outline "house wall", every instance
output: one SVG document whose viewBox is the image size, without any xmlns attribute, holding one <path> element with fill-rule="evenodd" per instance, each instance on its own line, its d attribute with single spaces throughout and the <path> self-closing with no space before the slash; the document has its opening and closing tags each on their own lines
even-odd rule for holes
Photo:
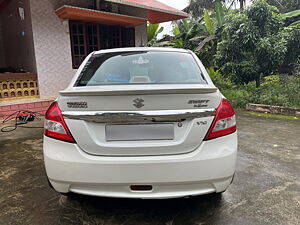
<svg viewBox="0 0 300 225">
<path fill-rule="evenodd" d="M 71 48 L 70 43 L 69 28 L 68 21 L 62 21 L 55 15 L 54 10 L 65 4 L 81 7 L 88 7 L 91 1 L 73 0 L 30 0 L 31 8 L 32 24 L 37 70 L 40 95 L 41 98 L 47 98 L 56 97 L 59 91 L 65 89 L 76 71 L 72 67 Z"/>
<path fill-rule="evenodd" d="M 145 24 L 143 25 L 137 26 L 135 29 L 135 46 L 138 47 L 147 47 L 148 38 L 147 31 L 147 24 Z"/>
<path fill-rule="evenodd" d="M 139 47 L 143 46 L 147 46 L 148 39 L 147 30 L 147 25 L 145 22 L 145 24 L 138 26 L 135 29 L 135 46 Z M 119 5 L 119 12 L 120 14 L 129 15 L 142 18 L 147 18 L 147 11 L 144 9 L 140 9 L 135 7 L 124 5 Z"/>
<path fill-rule="evenodd" d="M 33 41 L 31 25 L 30 6 L 29 1 L 25 0 L 12 0 L 1 12 L 1 31 L 2 43 L 0 39 L 0 47 L 2 50 L 0 56 L 5 59 L 0 61 L 2 61 L 2 66 L 8 67 L 12 67 L 18 69 L 24 69 L 30 72 L 36 72 L 35 58 L 34 53 Z M 21 19 L 19 12 L 20 7 L 25 9 L 25 16 L 23 21 Z M 24 33 L 22 36 L 22 31 Z"/>
<path fill-rule="evenodd" d="M 56 97 L 59 91 L 65 89 L 77 70 L 72 69 L 72 62 L 70 38 L 68 21 L 64 21 L 60 19 L 55 15 L 54 10 L 64 5 L 69 5 L 88 8 L 91 8 L 93 1 L 91 0 L 86 1 L 80 0 L 30 0 L 34 45 L 36 60 L 38 78 L 40 94 L 41 98 L 47 98 Z M 142 35 L 145 42 L 147 37 L 146 25 L 144 25 L 136 28 L 136 41 Z M 130 9 L 126 8 L 126 12 L 130 13 Z"/>
<path fill-rule="evenodd" d="M 6 67 L 5 59 L 4 55 L 4 51 L 3 36 L 2 27 L 1 20 L 2 22 L 1 16 L 0 14 L 0 68 L 2 68 Z"/>
</svg>

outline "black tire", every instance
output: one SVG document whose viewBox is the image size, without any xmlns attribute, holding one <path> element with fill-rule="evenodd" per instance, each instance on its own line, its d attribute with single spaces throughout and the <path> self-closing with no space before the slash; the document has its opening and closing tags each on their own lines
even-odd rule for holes
<svg viewBox="0 0 300 225">
<path fill-rule="evenodd" d="M 54 189 L 47 176 L 47 181 L 50 188 L 54 190 Z"/>
<path fill-rule="evenodd" d="M 72 197 L 72 193 L 70 192 L 64 193 L 60 192 L 61 195 L 69 198 Z"/>
</svg>

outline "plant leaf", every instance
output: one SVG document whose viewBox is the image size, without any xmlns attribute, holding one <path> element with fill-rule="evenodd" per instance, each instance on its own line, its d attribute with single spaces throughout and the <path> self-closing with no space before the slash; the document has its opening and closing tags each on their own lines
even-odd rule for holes
<svg viewBox="0 0 300 225">
<path fill-rule="evenodd" d="M 289 18 L 294 17 L 300 16 L 300 8 L 299 10 L 295 10 L 284 14 L 282 14 L 282 18 L 285 19 Z"/>
<path fill-rule="evenodd" d="M 189 26 L 188 20 L 186 19 L 182 19 L 182 24 L 184 25 L 185 29 L 185 31 L 188 31 L 190 27 Z"/>
<path fill-rule="evenodd" d="M 219 27 L 223 26 L 224 22 L 224 11 L 222 3 L 219 1 L 218 0 L 215 4 L 215 7 L 216 19 L 218 23 L 218 27 Z"/>
<path fill-rule="evenodd" d="M 153 24 L 149 23 L 147 27 L 148 39 L 148 41 L 150 41 L 154 39 L 155 39 L 157 31 L 159 27 L 159 24 Z"/>
<path fill-rule="evenodd" d="M 288 27 L 300 24 L 300 20 L 296 21 L 290 24 Z"/>
<path fill-rule="evenodd" d="M 214 39 L 215 39 L 215 35 L 211 35 L 207 37 L 201 42 L 200 42 L 198 46 L 195 50 L 195 52 L 199 52 L 203 47 L 206 43 Z"/>
<path fill-rule="evenodd" d="M 175 24 L 173 27 L 173 32 L 172 30 L 173 34 L 173 35 L 177 36 L 177 35 L 181 34 L 181 32 L 178 26 L 178 25 Z"/>
<path fill-rule="evenodd" d="M 211 35 L 213 34 L 213 28 L 211 19 L 207 10 L 205 10 L 203 17 L 205 22 L 205 26 L 208 33 Z"/>
</svg>

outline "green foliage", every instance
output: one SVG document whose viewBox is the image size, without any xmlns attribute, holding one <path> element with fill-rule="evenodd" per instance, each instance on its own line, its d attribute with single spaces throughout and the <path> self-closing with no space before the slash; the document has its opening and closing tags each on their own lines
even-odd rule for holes
<svg viewBox="0 0 300 225">
<path fill-rule="evenodd" d="M 221 72 L 230 78 L 234 82 L 238 84 L 244 84 L 255 80 L 257 88 L 260 82 L 260 78 L 277 71 L 278 67 L 283 63 L 287 50 L 284 34 L 280 32 L 283 24 L 278 14 L 274 10 L 274 8 L 269 5 L 263 0 L 255 0 L 251 6 L 247 8 L 244 14 L 233 12 L 226 17 L 223 39 L 218 45 L 218 50 L 216 56 L 216 65 L 220 68 Z"/>
<path fill-rule="evenodd" d="M 170 47 L 179 48 L 192 49 L 196 46 L 189 40 L 193 37 L 198 33 L 200 29 L 204 29 L 204 27 L 196 21 L 192 19 L 183 19 L 176 22 L 178 23 L 173 26 L 173 28 L 172 32 L 174 36 L 173 40 L 167 43 L 167 46 L 172 46 Z"/>
<path fill-rule="evenodd" d="M 260 117 L 276 119 L 287 120 L 299 120 L 300 118 L 295 116 L 291 116 L 281 115 L 274 114 L 264 113 L 252 112 L 248 111 L 250 112 L 246 112 L 246 114 L 252 115 Z"/>
<path fill-rule="evenodd" d="M 198 6 L 189 10 L 197 12 L 193 18 L 180 20 L 174 28 L 174 39 L 167 45 L 173 47 L 191 49 L 196 53 L 206 67 L 214 83 L 228 99 L 232 102 L 235 107 L 243 107 L 248 103 L 254 103 L 275 105 L 300 108 L 300 27 L 299 0 L 289 0 L 285 1 L 277 0 L 254 0 L 252 4 L 244 11 L 226 9 L 225 1 L 191 0 L 191 5 Z M 289 75 L 273 75 L 273 74 L 294 74 L 293 76 Z M 273 2 L 271 7 L 267 2 Z"/>
<path fill-rule="evenodd" d="M 300 16 L 300 9 L 298 10 L 291 11 L 282 15 L 282 19 L 293 18 L 291 17 L 296 17 Z"/>
<path fill-rule="evenodd" d="M 299 77 L 300 77 L 300 55 L 299 57 L 294 65 L 294 74 Z"/>
<path fill-rule="evenodd" d="M 183 10 L 186 12 L 192 15 L 193 17 L 198 18 L 202 17 L 204 11 L 207 10 L 211 10 L 215 7 L 215 3 L 220 1 L 212 0 L 189 0 L 189 5 Z M 224 2 L 227 0 L 220 0 L 222 1 L 220 2 Z"/>
<path fill-rule="evenodd" d="M 300 78 L 295 77 L 286 75 L 278 75 L 268 76 L 264 78 L 262 85 L 258 88 L 256 88 L 255 83 L 251 82 L 247 84 L 239 85 L 232 84 L 231 82 L 219 74 L 218 72 L 211 69 L 208 69 L 210 75 L 215 85 L 219 88 L 226 98 L 230 100 L 234 107 L 240 108 L 244 108 L 247 103 L 251 103 L 273 105 L 300 108 Z"/>
<path fill-rule="evenodd" d="M 213 33 L 213 27 L 211 19 L 209 15 L 208 11 L 205 11 L 203 16 L 205 23 L 206 30 L 208 34 L 212 35 Z"/>
<path fill-rule="evenodd" d="M 184 48 L 184 40 L 183 42 L 182 38 L 178 38 L 180 39 L 176 39 L 170 43 L 169 44 L 170 47 L 177 48 Z"/>
<path fill-rule="evenodd" d="M 203 28 L 198 30 L 198 34 L 189 40 L 192 42 L 191 48 L 199 56 L 206 67 L 210 67 L 214 65 L 214 56 L 217 50 L 217 44 L 221 39 L 221 34 L 224 22 L 225 9 L 220 1 L 215 1 L 214 10 L 210 12 L 206 10 L 203 15 L 203 19 L 200 20 L 200 28 Z"/>
<path fill-rule="evenodd" d="M 263 87 L 267 87 L 278 86 L 280 83 L 280 77 L 277 75 L 273 75 L 265 77 L 264 78 L 264 84 L 263 82 L 261 86 Z"/>
<path fill-rule="evenodd" d="M 277 82 L 271 79 L 270 81 L 266 80 L 264 86 L 257 90 L 259 93 L 258 97 L 260 98 L 256 100 L 259 102 L 258 103 L 273 105 L 276 105 L 290 107 L 294 107 L 299 108 L 300 106 L 300 80 L 299 78 L 287 77 L 277 77 L 281 80 L 275 84 L 273 84 Z"/>
<path fill-rule="evenodd" d="M 172 30 L 173 35 L 177 35 L 181 34 L 181 32 L 178 26 L 179 25 L 174 25 L 173 28 L 173 32 Z"/>
<path fill-rule="evenodd" d="M 232 6 L 233 4 L 234 3 L 239 3 L 240 7 L 240 11 L 243 11 L 245 6 L 246 0 L 189 0 L 189 5 L 183 10 L 186 12 L 190 14 L 195 18 L 198 18 L 202 17 L 205 10 L 212 11 L 215 7 L 215 10 L 218 3 L 224 4 L 225 2 L 226 4 Z"/>
<path fill-rule="evenodd" d="M 209 3 L 211 7 L 212 11 L 206 10 L 201 18 L 197 18 L 183 19 L 178 21 L 173 27 L 173 36 L 169 42 L 162 42 L 163 46 L 167 46 L 171 47 L 180 48 L 190 49 L 194 51 L 201 59 L 205 66 L 209 67 L 214 65 L 214 61 L 213 59 L 217 49 L 217 44 L 221 37 L 222 27 L 224 23 L 225 8 L 222 4 L 220 0 Z"/>
<path fill-rule="evenodd" d="M 148 23 L 147 29 L 148 39 L 148 45 L 153 45 L 157 42 L 157 38 L 158 34 L 162 32 L 164 28 L 159 26 L 161 25 L 159 24 L 154 24 Z"/>
<path fill-rule="evenodd" d="M 300 9 L 300 4 L 299 0 L 266 0 L 268 3 L 276 7 L 282 12 L 289 12 L 291 11 Z"/>
<path fill-rule="evenodd" d="M 218 26 L 221 27 L 223 26 L 224 22 L 225 12 L 224 14 L 223 4 L 219 1 L 218 0 L 215 4 L 215 17 L 218 23 Z"/>
<path fill-rule="evenodd" d="M 292 24 L 282 29 L 281 34 L 282 38 L 284 38 L 286 42 L 287 54 L 285 54 L 284 61 L 283 65 L 292 65 L 296 64 L 300 56 L 300 23 L 298 24 Z"/>
<path fill-rule="evenodd" d="M 211 68 L 208 68 L 207 71 L 213 82 L 219 89 L 220 90 L 235 89 L 236 87 L 230 80 L 222 76 L 219 72 L 219 70 L 215 70 L 212 66 Z"/>
</svg>

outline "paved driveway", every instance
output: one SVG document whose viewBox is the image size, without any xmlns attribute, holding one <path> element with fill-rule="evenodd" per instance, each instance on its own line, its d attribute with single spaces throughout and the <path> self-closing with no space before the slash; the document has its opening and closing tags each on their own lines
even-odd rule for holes
<svg viewBox="0 0 300 225">
<path fill-rule="evenodd" d="M 86 225 L 93 224 L 134 224 L 138 225 L 149 224 L 163 224 L 167 225 L 180 224 L 268 224 L 300 224 L 300 121 L 294 121 L 266 119 L 248 115 L 243 112 L 238 113 L 239 143 L 238 163 L 235 180 L 228 190 L 220 198 L 210 195 L 185 199 L 161 200 L 137 200 L 98 198 L 75 195 L 71 198 L 63 197 L 56 193 L 48 187 L 44 172 L 42 154 L 42 129 L 21 129 L 9 134 L 0 132 L 0 223 L 5 225 L 12 224 L 82 224 Z M 35 125 L 41 125 L 40 121 Z"/>
</svg>

